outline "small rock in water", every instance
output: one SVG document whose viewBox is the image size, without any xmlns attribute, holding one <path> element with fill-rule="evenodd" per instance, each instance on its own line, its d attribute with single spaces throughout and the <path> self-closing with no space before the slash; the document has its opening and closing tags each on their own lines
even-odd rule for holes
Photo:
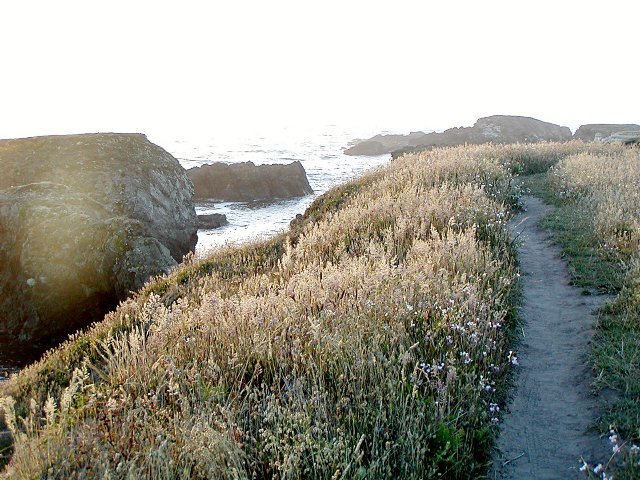
<svg viewBox="0 0 640 480">
<path fill-rule="evenodd" d="M 8 380 L 12 374 L 14 374 L 18 372 L 18 368 L 6 367 L 0 367 L 0 382 L 3 381 Z"/>
<path fill-rule="evenodd" d="M 214 229 L 222 227 L 228 223 L 226 216 L 227 215 L 215 213 L 214 214 L 202 215 L 198 215 L 198 228 L 203 229 Z"/>
</svg>

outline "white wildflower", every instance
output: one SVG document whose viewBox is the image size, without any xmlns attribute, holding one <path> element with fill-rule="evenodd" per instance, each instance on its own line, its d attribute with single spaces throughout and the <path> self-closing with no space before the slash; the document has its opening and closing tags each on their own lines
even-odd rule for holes
<svg viewBox="0 0 640 480">
<path fill-rule="evenodd" d="M 518 358 L 513 351 L 509 351 L 508 358 L 508 360 L 512 366 L 517 366 L 519 365 L 519 361 Z"/>
</svg>

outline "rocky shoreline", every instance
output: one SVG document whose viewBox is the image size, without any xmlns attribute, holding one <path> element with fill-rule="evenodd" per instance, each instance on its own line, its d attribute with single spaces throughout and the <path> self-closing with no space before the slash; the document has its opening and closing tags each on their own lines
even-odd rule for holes
<svg viewBox="0 0 640 480">
<path fill-rule="evenodd" d="M 0 140 L 0 248 L 0 373 L 36 360 L 44 351 L 66 339 L 69 334 L 100 320 L 120 302 L 139 289 L 153 276 L 165 274 L 181 262 L 184 255 L 194 251 L 198 230 L 219 228 L 227 223 L 227 217 L 217 214 L 196 216 L 194 201 L 205 199 L 242 201 L 269 200 L 313 193 L 301 162 L 288 165 L 214 164 L 186 171 L 175 157 L 140 134 L 95 133 Z"/>
<path fill-rule="evenodd" d="M 571 140 L 594 141 L 627 141 L 640 138 L 640 125 L 632 124 L 593 124 L 581 125 L 573 135 L 569 128 L 529 117 L 501 115 L 479 118 L 472 127 L 457 127 L 448 129 L 442 132 L 412 132 L 407 135 L 377 135 L 368 139 L 356 142 L 343 152 L 348 155 L 376 155 L 391 154 L 394 158 L 405 153 L 437 147 L 471 144 L 496 143 L 504 144 L 515 143 L 534 143 L 546 141 L 567 141 Z M 626 134 L 617 138 L 622 131 Z"/>
<path fill-rule="evenodd" d="M 297 161 L 287 165 L 256 165 L 251 162 L 206 165 L 186 171 L 173 156 L 141 134 L 100 133 L 26 138 L 0 141 L 0 248 L 0 373 L 36 360 L 43 351 L 66 339 L 68 334 L 99 320 L 132 292 L 139 290 L 150 277 L 166 273 L 181 262 L 183 256 L 194 250 L 198 230 L 217 229 L 228 223 L 222 214 L 196 215 L 193 201 L 201 200 L 253 202 L 295 197 L 313 193 L 302 164 Z M 441 133 L 412 132 L 408 135 L 379 135 L 351 146 L 347 154 L 378 155 L 459 143 L 563 141 L 574 139 L 586 141 L 640 137 L 640 126 L 635 124 L 590 124 L 581 126 L 573 135 L 568 128 L 527 117 L 493 116 L 479 119 L 473 127 L 449 129 Z"/>
</svg>

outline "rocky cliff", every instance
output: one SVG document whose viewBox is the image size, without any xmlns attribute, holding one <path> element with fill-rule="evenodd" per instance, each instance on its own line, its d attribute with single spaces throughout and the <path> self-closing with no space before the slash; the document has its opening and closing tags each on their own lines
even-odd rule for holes
<svg viewBox="0 0 640 480">
<path fill-rule="evenodd" d="M 574 139 L 586 141 L 593 141 L 597 139 L 603 139 L 619 132 L 630 131 L 640 132 L 640 125 L 634 124 L 586 124 L 580 126 L 576 131 L 573 136 Z"/>
<path fill-rule="evenodd" d="M 543 141 L 565 141 L 571 139 L 571 132 L 569 128 L 527 117 L 497 115 L 478 119 L 472 127 L 451 128 L 442 132 L 436 132 L 419 135 L 415 133 L 405 136 L 393 136 L 393 141 L 385 144 L 380 141 L 381 135 L 359 143 L 348 149 L 344 153 L 350 155 L 372 155 L 371 151 L 375 150 L 376 155 L 393 152 L 397 150 L 468 144 L 497 143 L 531 143 Z"/>
<path fill-rule="evenodd" d="M 300 196 L 314 193 L 308 181 L 305 170 L 299 160 L 287 165 L 256 165 L 251 162 L 245 162 L 232 164 L 216 163 L 190 169 L 187 172 L 194 185 L 195 193 L 193 198 L 197 200 L 208 199 L 223 201 L 244 201 L 267 200 Z"/>
<path fill-rule="evenodd" d="M 140 134 L 86 134 L 82 135 L 52 136 L 0 141 L 0 266 L 0 338 L 27 341 L 52 340 L 102 317 L 132 290 L 138 290 L 150 276 L 167 271 L 195 247 L 197 239 L 197 217 L 191 200 L 193 187 L 184 170 L 175 158 Z"/>
</svg>

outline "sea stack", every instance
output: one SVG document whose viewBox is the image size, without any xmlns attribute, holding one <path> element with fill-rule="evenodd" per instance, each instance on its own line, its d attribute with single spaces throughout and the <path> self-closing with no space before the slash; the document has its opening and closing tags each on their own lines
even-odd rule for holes
<svg viewBox="0 0 640 480">
<path fill-rule="evenodd" d="M 194 200 L 234 201 L 238 202 L 265 201 L 302 196 L 313 193 L 303 166 L 298 160 L 289 164 L 256 165 L 252 162 L 246 162 L 230 164 L 217 163 L 189 169 L 188 174 L 194 185 Z"/>
</svg>

